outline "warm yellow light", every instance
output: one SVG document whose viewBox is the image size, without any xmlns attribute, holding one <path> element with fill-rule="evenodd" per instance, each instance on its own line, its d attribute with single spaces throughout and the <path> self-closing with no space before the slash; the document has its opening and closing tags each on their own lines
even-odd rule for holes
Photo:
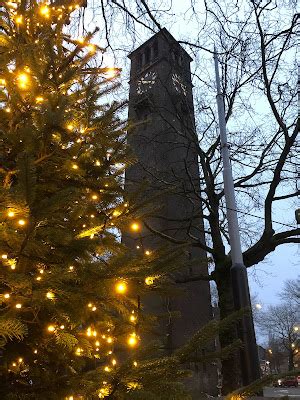
<svg viewBox="0 0 300 400">
<path fill-rule="evenodd" d="M 18 24 L 22 24 L 23 22 L 23 16 L 21 15 L 16 15 L 15 20 L 16 23 Z"/>
<path fill-rule="evenodd" d="M 140 230 L 140 224 L 136 223 L 138 222 L 133 222 L 130 227 L 132 231 L 135 231 L 136 232 Z"/>
<path fill-rule="evenodd" d="M 145 280 L 145 284 L 148 285 L 152 285 L 154 282 L 154 277 L 148 276 L 150 277 L 146 277 Z"/>
<path fill-rule="evenodd" d="M 95 164 L 96 166 L 100 166 L 101 164 L 99 160 L 96 160 Z"/>
<path fill-rule="evenodd" d="M 133 315 L 130 316 L 130 321 L 133 322 L 137 321 L 136 320 L 136 317 Z"/>
<path fill-rule="evenodd" d="M 93 308 L 92 306 L 92 311 L 96 311 L 97 309 L 97 307 L 95 305 Z"/>
<path fill-rule="evenodd" d="M 8 257 L 8 255 L 6 254 L 2 254 L 1 257 L 3 259 L 7 259 Z"/>
<path fill-rule="evenodd" d="M 74 128 L 75 127 L 71 124 L 69 124 L 65 127 L 69 130 L 72 131 Z"/>
<path fill-rule="evenodd" d="M 49 18 L 50 14 L 50 8 L 46 5 L 42 5 L 39 11 L 39 12 L 43 17 L 48 18 Z"/>
<path fill-rule="evenodd" d="M 112 361 L 112 365 L 114 365 L 114 367 L 117 363 L 116 359 L 113 359 Z"/>
<path fill-rule="evenodd" d="M 18 219 L 18 223 L 20 226 L 24 226 L 26 223 L 26 221 L 24 219 L 20 219 L 19 221 Z"/>
<path fill-rule="evenodd" d="M 14 362 L 12 364 L 13 367 L 16 367 L 17 364 Z"/>
<path fill-rule="evenodd" d="M 0 85 L 3 86 L 6 84 L 6 80 L 4 78 L 0 78 Z"/>
<path fill-rule="evenodd" d="M 38 103 L 42 103 L 44 100 L 45 99 L 41 96 L 37 96 L 36 98 L 36 102 Z"/>
<path fill-rule="evenodd" d="M 90 326 L 87 330 L 87 334 L 86 332 L 87 336 L 89 336 L 89 338 L 92 334 L 92 333 Z"/>
<path fill-rule="evenodd" d="M 80 356 L 83 351 L 83 349 L 78 347 L 76 350 L 76 355 Z"/>
<path fill-rule="evenodd" d="M 112 215 L 115 217 L 117 217 L 122 213 L 120 211 L 116 210 L 114 210 Z"/>
<path fill-rule="evenodd" d="M 30 81 L 29 76 L 27 73 L 23 72 L 21 73 L 19 73 L 17 77 L 18 86 L 19 88 L 24 90 L 28 89 L 30 85 Z"/>
<path fill-rule="evenodd" d="M 34 351 L 34 354 L 37 354 L 38 352 L 38 350 L 36 348 Z"/>
<path fill-rule="evenodd" d="M 7 215 L 9 216 L 7 217 L 13 218 L 15 215 L 16 214 L 12 211 L 8 211 Z"/>
<path fill-rule="evenodd" d="M 98 197 L 95 193 L 93 196 L 92 194 L 92 199 L 95 200 L 99 199 L 98 198 Z"/>
<path fill-rule="evenodd" d="M 109 343 L 109 344 L 113 342 L 113 339 L 110 337 L 107 338 L 107 343 Z"/>
<path fill-rule="evenodd" d="M 18 303 L 17 303 L 15 307 L 18 309 L 22 308 L 22 304 Z"/>
<path fill-rule="evenodd" d="M 95 344 L 98 348 L 100 346 L 100 342 L 98 341 L 96 341 Z"/>
<path fill-rule="evenodd" d="M 61 329 L 63 330 L 65 327 L 64 325 L 61 325 L 60 328 Z"/>
<path fill-rule="evenodd" d="M 9 293 L 5 293 L 4 296 L 4 298 L 8 299 L 9 297 L 10 299 L 10 294 Z"/>
<path fill-rule="evenodd" d="M 114 68 L 107 68 L 105 72 L 105 76 L 107 79 L 111 79 L 115 77 L 115 75 L 116 77 L 118 73 L 116 69 Z"/>
<path fill-rule="evenodd" d="M 146 256 L 148 256 L 152 253 L 148 250 L 146 250 L 145 253 Z"/>
<path fill-rule="evenodd" d="M 53 292 L 49 291 L 48 291 L 46 295 L 47 298 L 51 300 L 53 300 L 55 298 L 55 294 Z"/>
<path fill-rule="evenodd" d="M 69 271 L 73 271 L 74 270 L 74 266 L 69 266 Z"/>
<path fill-rule="evenodd" d="M 90 53 L 95 53 L 96 50 L 96 46 L 93 44 L 89 44 L 88 43 L 87 48 Z"/>
<path fill-rule="evenodd" d="M 19 358 L 18 361 L 20 363 L 24 362 L 23 361 L 23 358 Z"/>
<path fill-rule="evenodd" d="M 128 207 L 128 203 L 124 203 L 124 207 Z"/>
<path fill-rule="evenodd" d="M 35 278 L 37 279 L 35 280 L 39 281 L 43 278 L 40 276 L 39 276 Z"/>
<path fill-rule="evenodd" d="M 110 372 L 111 370 L 107 365 L 104 369 L 105 372 Z"/>
<path fill-rule="evenodd" d="M 53 325 L 49 325 L 47 328 L 48 331 L 50 332 L 54 332 L 55 330 L 55 326 Z"/>
<path fill-rule="evenodd" d="M 136 368 L 137 366 L 138 365 L 136 361 L 134 361 L 133 364 Z"/>
<path fill-rule="evenodd" d="M 297 327 L 294 327 L 294 330 L 297 331 L 299 330 L 299 327 L 295 326 Z"/>
<path fill-rule="evenodd" d="M 126 293 L 127 289 L 127 286 L 125 282 L 119 282 L 115 285 L 115 289 L 117 293 L 122 294 Z"/>
<path fill-rule="evenodd" d="M 91 308 L 92 308 L 93 304 L 92 303 L 88 303 L 88 307 Z"/>
<path fill-rule="evenodd" d="M 79 37 L 77 40 L 78 43 L 83 44 L 84 42 L 84 38 L 83 37 Z"/>
<path fill-rule="evenodd" d="M 5 110 L 5 112 L 10 113 L 11 112 L 11 108 L 10 107 L 6 107 Z"/>
<path fill-rule="evenodd" d="M 78 169 L 78 165 L 76 164 L 72 164 L 72 169 L 77 170 Z"/>
<path fill-rule="evenodd" d="M 90 217 L 93 218 L 96 216 L 93 214 L 91 214 Z"/>
<path fill-rule="evenodd" d="M 134 347 L 135 347 L 138 342 L 137 338 L 135 333 L 132 333 L 129 337 L 127 342 L 129 346 Z"/>
</svg>

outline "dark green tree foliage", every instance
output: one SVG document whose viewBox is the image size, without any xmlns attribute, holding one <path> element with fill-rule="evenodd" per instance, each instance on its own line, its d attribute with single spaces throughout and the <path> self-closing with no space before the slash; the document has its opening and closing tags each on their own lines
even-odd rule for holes
<svg viewBox="0 0 300 400">
<path fill-rule="evenodd" d="M 104 397 L 112 391 L 119 375 L 123 377 L 120 392 L 124 393 L 141 388 L 141 384 L 135 381 L 130 384 L 130 372 L 136 365 L 133 353 L 138 351 L 143 324 L 137 299 L 148 288 L 144 279 L 155 271 L 163 275 L 178 258 L 178 253 L 161 252 L 150 256 L 131 256 L 120 242 L 120 230 L 126 228 L 135 216 L 134 207 L 123 199 L 122 179 L 125 165 L 131 162 L 125 142 L 125 125 L 117 116 L 122 104 L 108 104 L 108 95 L 114 86 L 108 74 L 117 75 L 118 71 L 97 65 L 97 47 L 90 43 L 93 35 L 88 33 L 83 40 L 71 38 L 66 27 L 80 5 L 66 1 L 46 5 L 36 1 L 22 1 L 1 3 L 0 40 L 0 82 L 1 86 L 0 111 L 0 210 L 1 214 L 0 229 L 0 361 L 0 399 L 68 399 Z M 163 362 L 155 369 L 163 371 Z"/>
</svg>

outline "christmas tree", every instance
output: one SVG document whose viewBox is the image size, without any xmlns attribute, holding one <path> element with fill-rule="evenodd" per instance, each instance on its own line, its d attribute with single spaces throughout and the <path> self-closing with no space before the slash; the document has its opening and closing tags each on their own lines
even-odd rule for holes
<svg viewBox="0 0 300 400">
<path fill-rule="evenodd" d="M 115 391 L 113 382 L 123 381 L 118 392 L 128 393 L 140 387 L 138 382 L 126 378 L 138 366 L 135 356 L 140 341 L 139 332 L 141 328 L 139 296 L 154 280 L 146 277 L 159 265 L 171 263 L 171 258 L 147 254 L 137 257 L 128 253 L 120 242 L 120 231 L 128 228 L 135 217 L 134 207 L 124 199 L 123 186 L 124 167 L 131 162 L 125 142 L 125 124 L 117 116 L 123 104 L 107 103 L 107 96 L 114 86 L 112 78 L 120 73 L 117 69 L 97 64 L 97 54 L 102 50 L 92 43 L 93 33 L 74 38 L 68 32 L 73 13 L 83 4 L 67 1 L 47 3 L 29 0 L 1 2 L 0 63 L 0 144 L 1 148 L 0 249 L 1 270 L 0 297 L 1 304 L 0 325 L 0 352 L 1 399 L 56 399 L 105 398 Z"/>
</svg>

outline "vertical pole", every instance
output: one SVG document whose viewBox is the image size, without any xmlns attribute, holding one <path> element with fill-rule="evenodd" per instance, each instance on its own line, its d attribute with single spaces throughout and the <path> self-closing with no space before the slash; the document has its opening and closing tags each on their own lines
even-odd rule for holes
<svg viewBox="0 0 300 400">
<path fill-rule="evenodd" d="M 239 336 L 243 343 L 243 347 L 241 350 L 241 364 L 243 385 L 247 385 L 254 381 L 260 377 L 260 369 L 255 334 L 251 309 L 247 272 L 243 260 L 236 207 L 234 188 L 229 152 L 229 147 L 227 141 L 224 101 L 220 86 L 220 81 L 218 61 L 216 50 L 214 48 L 214 56 L 215 70 L 217 89 L 217 101 L 219 120 L 221 151 L 223 163 L 223 170 L 224 188 L 229 235 L 231 251 L 232 266 L 231 267 L 231 275 L 234 305 L 237 310 L 244 308 L 248 309 L 249 313 L 243 317 L 239 326 Z"/>
</svg>

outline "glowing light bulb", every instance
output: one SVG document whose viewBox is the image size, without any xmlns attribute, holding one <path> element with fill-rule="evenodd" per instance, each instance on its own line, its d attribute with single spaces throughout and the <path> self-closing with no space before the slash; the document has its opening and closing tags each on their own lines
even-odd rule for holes
<svg viewBox="0 0 300 400">
<path fill-rule="evenodd" d="M 75 127 L 71 124 L 68 124 L 66 128 L 70 131 L 72 131 L 74 128 Z"/>
<path fill-rule="evenodd" d="M 127 341 L 128 345 L 131 347 L 135 347 L 137 345 L 138 341 L 135 333 L 132 333 L 129 337 Z"/>
<path fill-rule="evenodd" d="M 55 294 L 53 292 L 49 291 L 48 291 L 46 295 L 47 298 L 51 300 L 53 300 L 55 298 Z"/>
<path fill-rule="evenodd" d="M 115 217 L 117 217 L 122 213 L 120 211 L 116 210 L 114 210 L 112 215 Z"/>
<path fill-rule="evenodd" d="M 15 20 L 16 24 L 22 24 L 23 22 L 23 16 L 21 15 L 16 15 Z"/>
<path fill-rule="evenodd" d="M 117 293 L 122 294 L 126 293 L 127 289 L 127 286 L 125 282 L 119 282 L 115 285 L 115 289 Z"/>
<path fill-rule="evenodd" d="M 21 309 L 22 308 L 22 304 L 20 303 L 18 303 L 14 306 L 18 309 Z"/>
<path fill-rule="evenodd" d="M 146 277 L 145 280 L 145 284 L 149 286 L 153 284 L 154 282 L 154 278 L 150 276 L 148 277 Z"/>
<path fill-rule="evenodd" d="M 88 44 L 87 46 L 87 50 L 90 51 L 88 52 L 92 54 L 96 52 L 96 46 L 93 44 Z"/>
<path fill-rule="evenodd" d="M 138 365 L 136 361 L 134 361 L 133 364 L 136 368 L 137 366 Z"/>
<path fill-rule="evenodd" d="M 18 361 L 20 363 L 24 362 L 23 361 L 23 358 L 19 358 Z"/>
<path fill-rule="evenodd" d="M 38 351 L 36 348 L 33 352 L 34 352 L 35 355 L 36 353 L 37 355 Z"/>
<path fill-rule="evenodd" d="M 18 86 L 20 89 L 24 90 L 28 89 L 30 85 L 30 81 L 29 76 L 27 73 L 23 72 L 21 73 L 19 73 L 17 78 Z"/>
<path fill-rule="evenodd" d="M 27 222 L 23 219 L 19 219 L 18 222 L 18 223 L 20 226 L 24 226 L 26 223 Z"/>
<path fill-rule="evenodd" d="M 3 254 L 2 253 L 1 258 L 6 260 L 8 257 L 8 255 L 7 254 Z"/>
<path fill-rule="evenodd" d="M 14 361 L 12 364 L 13 367 L 16 367 L 17 365 Z"/>
<path fill-rule="evenodd" d="M 105 76 L 107 79 L 111 79 L 118 75 L 118 70 L 117 70 L 114 68 L 107 68 L 105 72 Z"/>
<path fill-rule="evenodd" d="M 53 332 L 55 331 L 55 326 L 53 325 L 49 325 L 47 328 L 48 331 L 52 333 Z"/>
<path fill-rule="evenodd" d="M 130 316 L 130 321 L 133 322 L 137 321 L 136 320 L 136 317 L 133 315 Z"/>
<path fill-rule="evenodd" d="M 93 196 L 92 194 L 92 199 L 95 200 L 99 199 L 98 198 L 98 197 L 95 193 Z"/>
<path fill-rule="evenodd" d="M 73 271 L 74 270 L 74 266 L 69 266 L 69 271 Z"/>
<path fill-rule="evenodd" d="M 66 327 L 64 325 L 60 325 L 60 329 L 64 330 L 63 329 Z"/>
<path fill-rule="evenodd" d="M 5 110 L 5 112 L 10 113 L 11 112 L 11 108 L 10 107 L 6 107 Z"/>
<path fill-rule="evenodd" d="M 89 338 L 92 334 L 92 333 L 90 326 L 87 330 L 87 334 L 86 332 L 87 336 L 89 336 Z"/>
<path fill-rule="evenodd" d="M 45 99 L 41 96 L 37 96 L 36 98 L 36 102 L 38 103 L 42 103 L 44 100 Z"/>
<path fill-rule="evenodd" d="M 96 311 L 97 309 L 97 307 L 95 305 L 93 308 L 92 306 L 92 311 Z"/>
<path fill-rule="evenodd" d="M 132 231 L 135 231 L 136 232 L 140 230 L 140 224 L 136 223 L 138 222 L 133 222 L 130 227 Z"/>
<path fill-rule="evenodd" d="M 104 369 L 105 372 L 110 372 L 111 370 L 107 365 Z"/>
<path fill-rule="evenodd" d="M 85 41 L 83 37 L 79 37 L 77 40 L 78 43 L 83 44 L 84 44 L 84 40 Z"/>
<path fill-rule="evenodd" d="M 113 359 L 112 361 L 112 365 L 114 365 L 114 367 L 117 363 L 116 359 Z"/>
<path fill-rule="evenodd" d="M 145 253 L 146 256 L 148 256 L 152 253 L 148 250 L 146 250 Z"/>
<path fill-rule="evenodd" d="M 113 342 L 113 339 L 110 337 L 107 338 L 107 343 L 109 343 L 109 344 Z"/>
<path fill-rule="evenodd" d="M 96 166 L 100 166 L 101 164 L 99 160 L 98 159 L 95 163 Z"/>
<path fill-rule="evenodd" d="M 93 218 L 96 216 L 93 214 L 91 214 L 90 217 Z"/>
<path fill-rule="evenodd" d="M 78 169 L 78 165 L 76 164 L 72 164 L 72 169 L 77 170 Z"/>
<path fill-rule="evenodd" d="M 50 14 L 50 9 L 47 5 L 43 5 L 43 7 L 42 5 L 39 11 L 40 15 L 46 18 L 49 18 Z"/>
<path fill-rule="evenodd" d="M 9 218 L 13 218 L 15 216 L 15 212 L 14 212 L 10 210 L 10 212 L 9 210 L 7 214 Z"/>
</svg>

